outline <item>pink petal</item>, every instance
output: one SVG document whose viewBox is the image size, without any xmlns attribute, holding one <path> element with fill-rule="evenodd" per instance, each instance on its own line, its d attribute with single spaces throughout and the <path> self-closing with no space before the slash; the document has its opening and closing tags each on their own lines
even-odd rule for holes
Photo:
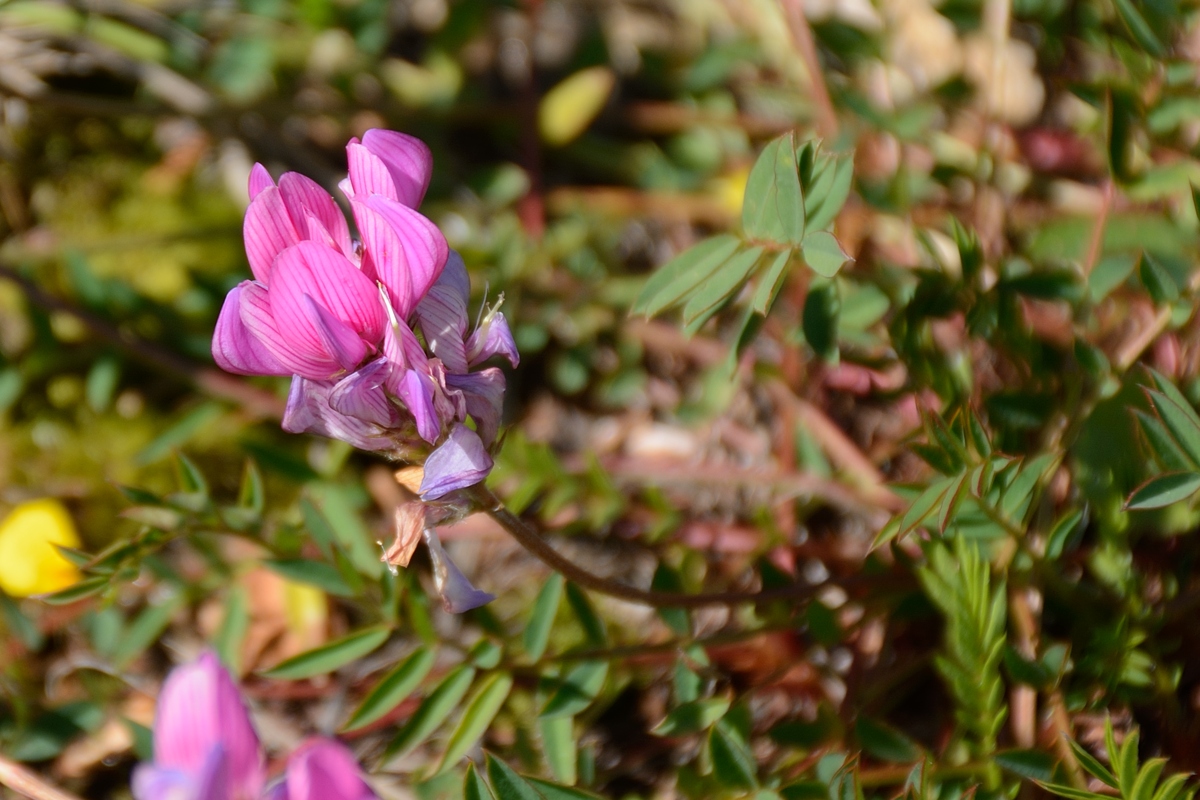
<svg viewBox="0 0 1200 800">
<path fill-rule="evenodd" d="M 434 500 L 456 490 L 477 484 L 486 478 L 493 466 L 493 462 L 476 433 L 460 423 L 455 425 L 446 441 L 427 457 L 424 467 L 424 473 L 419 493 L 422 500 Z"/>
<path fill-rule="evenodd" d="M 275 186 L 275 184 L 266 168 L 260 163 L 255 163 L 249 176 L 248 183 L 248 192 L 250 200 L 254 200 L 264 189 Z"/>
<path fill-rule="evenodd" d="M 378 426 L 383 429 L 394 428 L 400 424 L 400 416 L 397 408 L 388 399 L 383 387 L 390 368 L 385 358 L 375 360 L 338 382 L 329 393 L 329 405 L 334 411 Z"/>
<path fill-rule="evenodd" d="M 373 195 L 380 195 L 398 202 L 398 196 L 395 185 L 385 163 L 361 144 L 353 139 L 347 146 L 347 155 L 349 179 L 353 194 L 347 195 L 356 199 L 365 199 Z"/>
<path fill-rule="evenodd" d="M 453 373 L 465 373 L 469 367 L 464 340 L 468 324 L 467 307 L 469 296 L 469 279 L 461 257 L 457 252 L 450 251 L 446 264 L 440 276 L 415 309 L 423 333 L 431 352 L 445 363 L 448 370 Z"/>
<path fill-rule="evenodd" d="M 205 652 L 195 663 L 175 668 L 165 682 L 159 698 L 154 728 L 155 764 L 161 768 L 174 769 L 202 778 L 213 769 L 211 760 L 214 749 L 224 749 L 228 781 L 237 797 L 254 797 L 260 792 L 264 777 L 264 757 L 245 705 L 234 681 L 213 653 Z"/>
<path fill-rule="evenodd" d="M 383 354 L 391 367 L 391 373 L 386 384 L 390 391 L 395 392 L 405 371 L 412 368 L 426 368 L 427 357 L 420 341 L 404 321 L 397 319 L 395 326 L 389 325 L 385 332 L 383 346 Z"/>
<path fill-rule="evenodd" d="M 395 131 L 380 129 L 370 129 L 363 135 L 362 145 L 386 165 L 396 192 L 395 199 L 411 208 L 417 208 L 423 199 L 432 175 L 432 155 L 427 145 L 415 137 Z"/>
<path fill-rule="evenodd" d="M 346 254 L 352 253 L 352 246 L 347 222 L 343 213 L 331 196 L 316 182 L 303 175 L 293 172 L 289 172 L 280 177 L 279 189 L 294 226 L 298 230 L 307 230 L 306 220 L 309 214 L 315 216 L 325 230 L 331 235 L 339 250 Z"/>
<path fill-rule="evenodd" d="M 276 323 L 271 307 L 270 294 L 266 287 L 259 283 L 249 282 L 244 284 L 240 299 L 241 321 L 250 336 L 259 342 L 286 370 L 285 374 L 297 374 L 316 379 L 328 378 L 340 370 L 340 365 L 323 349 L 318 337 L 316 346 L 297 347 L 294 330 L 285 336 Z"/>
<path fill-rule="evenodd" d="M 242 320 L 242 294 L 258 284 L 245 280 L 230 291 L 226 298 L 216 324 L 212 344 L 212 354 L 218 366 L 228 372 L 245 375 L 289 375 L 293 372 L 276 358 Z"/>
<path fill-rule="evenodd" d="M 309 304 L 303 298 L 308 295 L 317 305 L 350 328 L 369 345 L 379 344 L 388 320 L 379 298 L 378 290 L 366 276 L 337 251 L 323 245 L 308 241 L 297 244 L 280 254 L 271 272 L 270 307 L 275 323 L 294 349 L 316 359 L 333 355 L 316 320 L 311 316 Z"/>
<path fill-rule="evenodd" d="M 433 528 L 425 528 L 423 534 L 431 559 L 435 584 L 442 599 L 445 610 L 450 613 L 462 613 L 481 606 L 495 599 L 494 595 L 478 589 L 468 580 L 450 558 Z"/>
<path fill-rule="evenodd" d="M 263 283 L 268 283 L 268 277 L 275 258 L 288 247 L 300 241 L 302 237 L 298 233 L 286 208 L 279 189 L 272 185 L 262 189 L 255 197 L 246 211 L 243 229 L 246 253 L 254 278 Z"/>
<path fill-rule="evenodd" d="M 379 270 L 378 277 L 392 293 L 394 281 L 398 297 L 405 280 L 411 287 L 411 303 L 418 303 L 438 278 L 448 258 L 449 248 L 443 234 L 431 221 L 419 213 L 399 203 L 380 196 L 373 196 L 365 201 L 368 207 L 382 216 L 398 237 L 403 253 L 403 260 L 385 263 L 375 262 L 375 268 Z M 403 306 L 396 304 L 397 313 L 406 316 L 412 309 L 412 305 Z M 396 271 L 384 272 L 385 267 Z"/>
<path fill-rule="evenodd" d="M 342 369 L 351 370 L 359 365 L 366 353 L 367 346 L 354 330 L 338 319 L 316 302 L 306 293 L 302 298 L 302 303 L 324 346 L 325 350 Z"/>
<path fill-rule="evenodd" d="M 353 755 L 344 745 L 329 739 L 312 739 L 304 744 L 289 757 L 286 774 L 287 800 L 376 800 L 376 795 L 363 779 L 361 769 Z"/>
<path fill-rule="evenodd" d="M 401 319 L 406 319 L 416 302 L 411 277 L 408 272 L 404 247 L 398 234 L 384 217 L 361 202 L 354 200 L 351 204 L 363 246 L 361 270 L 370 278 L 383 284 L 395 312 Z"/>
</svg>

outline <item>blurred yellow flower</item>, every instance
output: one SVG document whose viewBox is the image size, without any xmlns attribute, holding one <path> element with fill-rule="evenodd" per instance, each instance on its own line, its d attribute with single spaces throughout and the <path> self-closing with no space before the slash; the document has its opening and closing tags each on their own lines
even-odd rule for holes
<svg viewBox="0 0 1200 800">
<path fill-rule="evenodd" d="M 603 109 L 615 87 L 616 77 L 612 70 L 605 66 L 594 66 L 579 71 L 566 78 L 547 92 L 542 99 L 539 109 L 539 129 L 543 139 L 552 146 L 564 146 L 580 136 Z"/>
<path fill-rule="evenodd" d="M 81 578 L 77 567 L 64 558 L 54 545 L 77 547 L 81 544 L 73 522 L 67 511 L 59 501 L 47 498 L 23 503 L 17 506 L 0 525 L 0 589 L 12 597 L 23 597 L 52 592 L 68 587 Z"/>
</svg>

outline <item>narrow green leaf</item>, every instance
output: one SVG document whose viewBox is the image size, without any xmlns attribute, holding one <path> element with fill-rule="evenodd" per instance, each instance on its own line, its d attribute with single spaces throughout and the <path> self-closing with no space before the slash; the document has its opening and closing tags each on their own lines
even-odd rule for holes
<svg viewBox="0 0 1200 800">
<path fill-rule="evenodd" d="M 683 252 L 661 267 L 651 276 L 634 303 L 630 313 L 651 317 L 676 304 L 706 280 L 735 253 L 742 241 L 730 234 L 723 234 L 703 241 Z"/>
<path fill-rule="evenodd" d="M 560 685 L 550 696 L 540 715 L 542 717 L 573 716 L 586 709 L 596 698 L 603 687 L 608 671 L 608 663 L 604 661 L 584 661 L 572 667 L 560 681 Z"/>
<path fill-rule="evenodd" d="M 506 672 L 498 672 L 488 676 L 481 681 L 474 695 L 468 703 L 458 724 L 451 735 L 437 771 L 440 772 L 460 761 L 469 749 L 480 739 L 507 699 L 513 685 L 513 676 Z"/>
<path fill-rule="evenodd" d="M 27 650 L 34 652 L 40 650 L 45 641 L 45 637 L 35 623 L 21 611 L 17 603 L 6 594 L 0 593 L 0 611 L 3 615 L 8 632 L 16 636 Z"/>
<path fill-rule="evenodd" d="M 664 737 L 679 737 L 697 733 L 707 729 L 723 717 L 730 707 L 730 699 L 725 696 L 683 703 L 668 713 L 665 719 L 651 730 L 652 735 Z"/>
<path fill-rule="evenodd" d="M 1148 54 L 1156 58 L 1160 58 L 1166 55 L 1167 49 L 1152 28 L 1131 0 L 1113 0 L 1118 14 L 1134 39 Z"/>
<path fill-rule="evenodd" d="M 751 789 L 757 786 L 757 770 L 756 763 L 748 747 L 735 732 L 725 724 L 717 724 L 710 730 L 709 745 L 714 775 L 722 785 L 733 788 Z"/>
<path fill-rule="evenodd" d="M 1145 763 L 1138 772 L 1130 796 L 1127 800 L 1153 800 L 1154 792 L 1167 761 L 1165 758 L 1153 758 Z"/>
<path fill-rule="evenodd" d="M 408 697 L 420 684 L 435 663 L 435 652 L 422 646 L 409 655 L 379 681 L 361 702 L 345 725 L 344 730 L 351 731 L 367 725 L 379 719 L 389 713 Z"/>
<path fill-rule="evenodd" d="M 424 741 L 437 729 L 464 697 L 474 679 L 477 670 L 464 664 L 452 669 L 421 704 L 385 750 L 381 763 L 386 763 L 396 756 L 405 755 Z"/>
<path fill-rule="evenodd" d="M 1117 758 L 1113 765 L 1114 773 L 1117 777 L 1122 795 L 1125 800 L 1134 800 L 1134 786 L 1138 777 L 1138 752 L 1139 732 L 1135 729 L 1129 732 L 1122 743 Z"/>
<path fill-rule="evenodd" d="M 350 597 L 354 595 L 354 591 L 346 582 L 336 567 L 328 563 L 299 558 L 266 559 L 262 562 L 267 568 L 288 580 L 313 586 L 331 595 L 342 597 Z"/>
<path fill-rule="evenodd" d="M 303 497 L 300 501 L 300 507 L 306 528 L 323 555 L 327 558 L 331 559 L 337 537 L 328 520 L 310 499 Z"/>
<path fill-rule="evenodd" d="M 814 231 L 806 236 L 802 243 L 802 255 L 805 262 L 814 272 L 826 278 L 832 278 L 850 258 L 844 251 L 835 236 L 827 231 Z"/>
<path fill-rule="evenodd" d="M 993 759 L 1000 767 L 1019 776 L 1028 780 L 1043 781 L 1049 781 L 1053 778 L 1057 761 L 1054 757 L 1045 751 L 1030 749 L 1014 749 L 999 752 L 994 755 Z"/>
<path fill-rule="evenodd" d="M 716 270 L 689 298 L 683 309 L 682 318 L 685 325 L 690 330 L 697 321 L 701 324 L 727 301 L 750 274 L 758 263 L 764 251 L 763 247 L 756 246 L 739 250 Z"/>
<path fill-rule="evenodd" d="M 930 517 L 954 484 L 957 479 L 952 476 L 937 480 L 928 487 L 922 493 L 910 506 L 901 519 L 897 536 L 904 536 L 923 523 Z"/>
<path fill-rule="evenodd" d="M 541 588 L 535 601 L 523 634 L 523 643 L 526 653 L 533 662 L 539 660 L 545 651 L 556 614 L 563 594 L 564 580 L 560 574 L 554 573 Z"/>
<path fill-rule="evenodd" d="M 607 636 L 604 624 L 594 609 L 585 592 L 574 583 L 566 583 L 566 594 L 568 603 L 582 626 L 585 636 L 589 644 L 595 647 L 605 647 L 607 643 Z"/>
<path fill-rule="evenodd" d="M 464 800 L 495 800 L 494 796 L 484 780 L 477 774 L 474 763 L 468 763 L 464 779 L 464 783 L 463 794 Z"/>
<path fill-rule="evenodd" d="M 265 494 L 262 475 L 254 460 L 248 458 L 245 463 L 242 482 L 239 489 L 238 506 L 251 511 L 260 515 L 265 505 Z"/>
<path fill-rule="evenodd" d="M 1172 303 L 1179 299 L 1180 294 L 1179 288 L 1171 274 L 1147 251 L 1143 251 L 1139 269 L 1139 276 L 1151 298 L 1156 304 L 1162 305 Z"/>
<path fill-rule="evenodd" d="M 906 736 L 893 728 L 861 715 L 855 723 L 855 733 L 864 750 L 871 755 L 884 761 L 896 763 L 911 763 L 921 758 L 921 748 Z"/>
<path fill-rule="evenodd" d="M 1153 795 L 1153 800 L 1175 800 L 1180 793 L 1187 781 L 1191 776 L 1187 773 L 1177 773 L 1168 777 L 1161 785 Z"/>
<path fill-rule="evenodd" d="M 767 315 L 786 278 L 788 266 L 794 253 L 791 248 L 777 253 L 771 263 L 764 272 L 760 275 L 751 304 L 752 310 L 762 316 Z"/>
<path fill-rule="evenodd" d="M 1076 532 L 1085 520 L 1085 513 L 1083 509 L 1078 509 L 1061 518 L 1055 525 L 1047 538 L 1046 547 L 1046 557 L 1050 560 L 1054 560 L 1060 557 L 1068 541 Z"/>
<path fill-rule="evenodd" d="M 806 213 L 806 228 L 810 231 L 823 230 L 833 223 L 849 195 L 853 178 L 853 159 L 845 155 L 828 157 L 818 156 L 817 160 L 822 163 L 816 175 L 812 176 L 811 182 L 804 184 L 802 176 Z"/>
<path fill-rule="evenodd" d="M 803 192 L 801 187 L 793 135 L 788 133 L 770 142 L 758 157 L 749 174 L 743 200 L 742 217 L 743 228 L 747 237 L 753 240 L 763 240 L 785 244 L 799 244 L 803 239 L 805 231 L 805 213 Z"/>
<path fill-rule="evenodd" d="M 564 786 L 530 776 L 527 781 L 546 800 L 602 800 L 601 796 L 570 786 Z"/>
<path fill-rule="evenodd" d="M 1175 441 L 1194 464 L 1200 465 L 1200 422 L 1190 404 L 1174 389 L 1174 394 L 1178 396 L 1181 403 L 1166 393 L 1146 390 L 1147 395 L 1155 410 Z"/>
<path fill-rule="evenodd" d="M 147 648 L 156 641 L 169 624 L 172 618 L 183 604 L 183 598 L 178 591 L 168 597 L 157 599 L 140 612 L 133 622 L 129 625 L 111 652 L 112 665 L 118 670 L 124 670 Z"/>
<path fill-rule="evenodd" d="M 543 800 L 540 794 L 525 780 L 503 761 L 487 753 L 486 757 L 486 769 L 496 796 L 497 800 Z"/>
<path fill-rule="evenodd" d="M 817 356 L 834 365 L 838 359 L 837 325 L 840 308 L 840 298 L 836 284 L 831 282 L 823 282 L 810 285 L 803 309 L 802 328 L 806 340 Z"/>
<path fill-rule="evenodd" d="M 246 589 L 240 585 L 230 590 L 226 598 L 224 618 L 214 640 L 214 647 L 222 663 L 235 675 L 241 675 L 241 649 L 249 624 L 248 602 Z"/>
<path fill-rule="evenodd" d="M 1054 794 L 1073 800 L 1112 800 L 1108 796 L 1064 785 L 1051 783 L 1040 781 L 1034 781 L 1042 788 Z"/>
<path fill-rule="evenodd" d="M 1184 472 L 1200 468 L 1200 464 L 1194 463 L 1176 442 L 1160 419 L 1138 409 L 1133 409 L 1134 416 L 1149 448 L 1166 469 L 1173 472 Z"/>
<path fill-rule="evenodd" d="M 107 576 L 101 576 L 81 581 L 57 592 L 39 596 L 36 598 L 49 605 L 67 605 L 98 594 L 108 587 L 111 579 Z"/>
<path fill-rule="evenodd" d="M 1200 473 L 1187 472 L 1163 474 L 1149 480 L 1131 493 L 1124 506 L 1126 510 L 1144 510 L 1161 508 L 1189 498 L 1200 489 Z"/>
<path fill-rule="evenodd" d="M 548 718 L 539 718 L 538 727 L 546 760 L 556 780 L 572 786 L 577 780 L 577 766 L 578 750 L 574 728 L 574 718 L 566 716 Z"/>
<path fill-rule="evenodd" d="M 389 626 L 374 626 L 357 631 L 341 638 L 288 659 L 272 669 L 262 672 L 265 677 L 292 680 L 303 679 L 331 672 L 372 652 L 385 642 L 391 632 Z"/>
</svg>

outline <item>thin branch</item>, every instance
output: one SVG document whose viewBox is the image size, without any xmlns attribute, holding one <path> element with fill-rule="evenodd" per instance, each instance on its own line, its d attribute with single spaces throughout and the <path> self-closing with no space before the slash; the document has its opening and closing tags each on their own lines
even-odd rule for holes
<svg viewBox="0 0 1200 800">
<path fill-rule="evenodd" d="M 791 31 L 795 46 L 801 57 L 809 75 L 817 117 L 817 128 L 821 135 L 828 139 L 833 139 L 838 134 L 838 125 L 837 116 L 825 82 L 812 31 L 804 12 L 804 4 L 802 0 L 781 0 L 782 5 Z"/>
<path fill-rule="evenodd" d="M 140 339 L 118 328 L 98 315 L 81 308 L 46 291 L 12 267 L 0 263 L 0 279 L 12 281 L 20 287 L 30 302 L 48 311 L 65 312 L 77 318 L 92 332 L 147 365 L 171 374 L 194 384 L 203 392 L 211 396 L 235 402 L 254 418 L 278 419 L 282 417 L 284 403 L 275 395 L 250 385 L 241 380 L 211 368 L 203 367 L 170 351 Z"/>
<path fill-rule="evenodd" d="M 529 525 L 506 508 L 500 500 L 482 483 L 470 490 L 473 498 L 480 508 L 499 524 L 534 556 L 569 580 L 585 588 L 629 602 L 660 608 L 692 608 L 760 603 L 783 599 L 809 600 L 829 583 L 818 586 L 794 584 L 789 586 L 752 592 L 733 591 L 697 594 L 640 589 L 587 571 L 559 553 Z"/>
<path fill-rule="evenodd" d="M 60 789 L 51 784 L 36 773 L 0 753 L 0 784 L 31 800 L 81 800 L 81 798 Z"/>
</svg>

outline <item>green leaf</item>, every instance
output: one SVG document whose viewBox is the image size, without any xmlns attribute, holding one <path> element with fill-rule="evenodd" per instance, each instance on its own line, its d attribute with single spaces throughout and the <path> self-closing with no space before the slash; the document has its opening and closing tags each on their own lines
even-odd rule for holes
<svg viewBox="0 0 1200 800">
<path fill-rule="evenodd" d="M 1052 560 L 1059 558 L 1063 552 L 1068 542 L 1075 533 L 1081 529 L 1081 523 L 1085 523 L 1085 510 L 1077 509 L 1061 518 L 1054 526 L 1046 540 L 1046 558 Z"/>
<path fill-rule="evenodd" d="M 1028 780 L 1043 781 L 1050 781 L 1053 777 L 1057 760 L 1045 751 L 1029 749 L 1015 749 L 998 752 L 994 755 L 993 759 L 1000 767 L 1019 776 Z"/>
<path fill-rule="evenodd" d="M 1126 501 L 1124 508 L 1128 510 L 1144 510 L 1161 508 L 1186 499 L 1200 490 L 1200 473 L 1192 472 L 1162 474 L 1151 479 L 1133 491 Z"/>
<path fill-rule="evenodd" d="M 781 289 L 787 273 L 786 268 L 789 264 L 794 253 L 792 248 L 778 252 L 771 263 L 759 278 L 751 304 L 752 310 L 762 316 L 767 315 Z"/>
<path fill-rule="evenodd" d="M 476 671 L 473 667 L 463 664 L 450 671 L 421 704 L 388 746 L 381 761 L 386 763 L 396 756 L 406 754 L 419 745 L 437 729 L 464 697 L 474 679 Z"/>
<path fill-rule="evenodd" d="M 486 753 L 486 769 L 496 796 L 497 800 L 543 800 L 540 794 L 525 780 L 503 761 L 495 757 L 490 753 Z"/>
<path fill-rule="evenodd" d="M 896 536 L 902 537 L 921 525 L 931 516 L 947 494 L 956 485 L 956 476 L 951 476 L 937 480 L 924 490 L 910 506 L 901 519 Z"/>
<path fill-rule="evenodd" d="M 558 781 L 568 784 L 574 784 L 577 780 L 577 766 L 578 750 L 574 728 L 574 718 L 566 716 L 548 718 L 539 718 L 538 727 L 546 760 L 554 776 Z"/>
<path fill-rule="evenodd" d="M 716 271 L 691 295 L 683 309 L 682 316 L 686 332 L 690 335 L 700 328 L 735 292 L 755 268 L 764 251 L 761 245 L 739 250 Z"/>
<path fill-rule="evenodd" d="M 665 719 L 651 730 L 652 735 L 666 737 L 679 737 L 697 733 L 709 728 L 724 716 L 730 707 L 730 699 L 725 696 L 683 703 L 668 713 Z"/>
<path fill-rule="evenodd" d="M 861 715 L 855 723 L 855 733 L 864 750 L 871 755 L 884 761 L 900 763 L 908 763 L 916 761 L 921 757 L 921 748 L 906 736 L 893 728 Z"/>
<path fill-rule="evenodd" d="M 6 594 L 0 593 L 0 611 L 3 615 L 7 631 L 17 637 L 27 650 L 34 652 L 40 650 L 45 641 L 45 636 L 34 622 L 21 611 L 17 603 Z"/>
<path fill-rule="evenodd" d="M 714 775 L 721 784 L 727 787 L 743 789 L 751 789 L 757 786 L 757 769 L 755 760 L 748 747 L 728 725 L 719 723 L 710 730 L 709 745 Z"/>
<path fill-rule="evenodd" d="M 435 652 L 422 646 L 409 655 L 379 681 L 358 706 L 344 727 L 345 731 L 352 731 L 374 722 L 392 711 L 414 691 L 429 672 L 435 661 Z"/>
<path fill-rule="evenodd" d="M 810 285 L 803 309 L 802 327 L 805 338 L 817 356 L 830 363 L 836 363 L 838 359 L 837 324 L 840 307 L 840 299 L 836 283 L 823 282 Z"/>
<path fill-rule="evenodd" d="M 1118 182 L 1126 182 L 1132 179 L 1130 164 L 1135 125 L 1140 116 L 1137 100 L 1130 92 L 1111 88 L 1107 106 L 1108 138 L 1108 154 L 1111 173 Z"/>
<path fill-rule="evenodd" d="M 1195 465 L 1200 466 L 1200 419 L 1185 398 L 1168 382 L 1163 379 L 1159 385 L 1160 391 L 1146 390 L 1146 394 L 1158 415 L 1176 442 Z M 1156 382 L 1162 376 L 1155 376 Z"/>
<path fill-rule="evenodd" d="M 675 305 L 702 284 L 735 253 L 742 243 L 738 238 L 730 234 L 723 234 L 703 241 L 681 253 L 656 271 L 650 278 L 635 301 L 630 313 L 651 317 Z"/>
<path fill-rule="evenodd" d="M 1087 772 L 1112 788 L 1118 788 L 1118 783 L 1111 771 L 1082 746 L 1072 739 L 1067 739 L 1069 744 L 1076 758 Z"/>
<path fill-rule="evenodd" d="M 584 591 L 574 583 L 566 583 L 566 594 L 568 603 L 582 626 L 585 636 L 589 644 L 595 647 L 605 647 L 607 643 L 607 636 L 603 622 L 596 612 Z"/>
<path fill-rule="evenodd" d="M 177 611 L 182 607 L 184 599 L 180 592 L 173 592 L 169 597 L 157 599 L 140 612 L 136 619 L 127 628 L 111 653 L 112 664 L 118 670 L 125 670 L 137 656 L 156 641 L 169 624 Z"/>
<path fill-rule="evenodd" d="M 235 675 L 241 675 L 241 649 L 249 624 L 247 592 L 243 586 L 236 586 L 229 591 L 225 601 L 225 613 L 221 625 L 216 634 L 213 645 L 222 663 Z"/>
<path fill-rule="evenodd" d="M 1171 274 L 1147 251 L 1143 251 L 1139 269 L 1139 277 L 1154 302 L 1160 305 L 1169 304 L 1178 300 L 1180 295 L 1179 288 Z"/>
<path fill-rule="evenodd" d="M 850 258 L 844 251 L 835 236 L 827 231 L 815 231 L 805 236 L 801 245 L 803 258 L 806 264 L 816 273 L 826 278 L 832 278 Z"/>
<path fill-rule="evenodd" d="M 1180 793 L 1187 781 L 1191 776 L 1187 773 L 1177 773 L 1170 776 L 1166 779 L 1153 795 L 1153 800 L 1174 800 Z M 1188 792 L 1185 796 L 1189 797 L 1194 793 Z"/>
<path fill-rule="evenodd" d="M 608 671 L 608 664 L 604 661 L 584 661 L 572 667 L 563 678 L 558 679 L 559 685 L 547 701 L 540 715 L 542 717 L 573 716 L 591 705 L 603 687 Z M 554 680 L 547 677 L 548 682 Z"/>
<path fill-rule="evenodd" d="M 801 187 L 793 135 L 788 133 L 770 142 L 759 156 L 749 174 L 743 200 L 742 216 L 743 230 L 748 238 L 786 244 L 799 244 L 803 239 L 805 231 L 805 212 L 803 192 Z"/>
<path fill-rule="evenodd" d="M 110 580 L 109 576 L 101 576 L 81 581 L 60 591 L 36 597 L 48 605 L 68 605 L 100 593 L 109 586 Z"/>
<path fill-rule="evenodd" d="M 1167 50 L 1152 28 L 1131 0 L 1113 0 L 1116 10 L 1135 41 L 1150 55 L 1156 58 L 1161 58 L 1167 54 Z"/>
<path fill-rule="evenodd" d="M 309 498 L 302 498 L 299 505 L 306 529 L 321 552 L 326 558 L 331 559 L 337 537 L 326 517 Z"/>
<path fill-rule="evenodd" d="M 1134 785 L 1138 776 L 1138 752 L 1139 732 L 1135 729 L 1127 734 L 1113 763 L 1113 771 L 1117 778 L 1122 796 L 1126 800 L 1133 800 L 1134 794 Z M 1107 722 L 1110 735 L 1111 733 L 1111 717 Z M 1116 750 L 1110 748 L 1109 752 L 1111 757 Z M 1112 740 L 1111 735 L 1107 738 Z"/>
<path fill-rule="evenodd" d="M 1128 800 L 1153 800 L 1155 788 L 1167 762 L 1166 758 L 1154 758 L 1144 763 L 1138 773 Z"/>
<path fill-rule="evenodd" d="M 513 685 L 513 676 L 506 672 L 498 672 L 490 675 L 480 682 L 473 697 L 468 703 L 457 726 L 451 735 L 437 772 L 443 771 L 446 767 L 457 763 L 476 742 L 480 739 L 507 699 Z"/>
<path fill-rule="evenodd" d="M 853 159 L 847 156 L 839 156 L 827 157 L 818 155 L 816 159 L 819 163 L 815 174 L 806 183 L 802 174 L 806 213 L 806 228 L 810 231 L 823 230 L 833 222 L 845 203 L 851 189 L 853 177 Z"/>
<path fill-rule="evenodd" d="M 1149 448 L 1159 461 L 1168 471 L 1177 472 L 1189 471 L 1199 467 L 1184 452 L 1176 442 L 1160 419 L 1138 409 L 1133 409 L 1134 416 Z"/>
<path fill-rule="evenodd" d="M 272 669 L 261 673 L 266 677 L 279 679 L 294 680 L 307 678 L 331 672 L 374 651 L 385 642 L 392 631 L 389 626 L 374 626 L 357 631 L 341 638 L 288 659 Z"/>
<path fill-rule="evenodd" d="M 265 495 L 262 475 L 254 460 L 248 458 L 245 463 L 242 482 L 239 489 L 238 502 L 238 507 L 249 510 L 261 515 L 265 502 Z"/>
<path fill-rule="evenodd" d="M 533 777 L 528 777 L 528 781 L 539 793 L 546 800 L 602 800 L 601 796 L 570 786 L 564 786 Z"/>
<path fill-rule="evenodd" d="M 548 643 L 551 630 L 563 594 L 564 580 L 560 574 L 554 573 L 541 588 L 535 601 L 523 634 L 523 643 L 526 653 L 532 661 L 538 661 L 544 653 Z"/>
<path fill-rule="evenodd" d="M 88 372 L 85 387 L 85 396 L 89 407 L 95 412 L 99 414 L 106 412 L 111 404 L 112 398 L 120 378 L 120 362 L 112 356 L 106 356 L 96 361 Z"/>
<path fill-rule="evenodd" d="M 1055 784 L 1041 781 L 1034 781 L 1042 788 L 1054 794 L 1074 800 L 1112 800 L 1108 796 L 1059 784 Z"/>
<path fill-rule="evenodd" d="M 495 800 L 494 796 L 484 780 L 477 774 L 474 763 L 468 763 L 464 779 L 463 796 L 465 800 Z"/>
<path fill-rule="evenodd" d="M 291 581 L 313 586 L 331 595 L 342 597 L 352 597 L 355 593 L 335 567 L 328 563 L 299 558 L 266 559 L 261 563 L 272 571 Z"/>
</svg>

